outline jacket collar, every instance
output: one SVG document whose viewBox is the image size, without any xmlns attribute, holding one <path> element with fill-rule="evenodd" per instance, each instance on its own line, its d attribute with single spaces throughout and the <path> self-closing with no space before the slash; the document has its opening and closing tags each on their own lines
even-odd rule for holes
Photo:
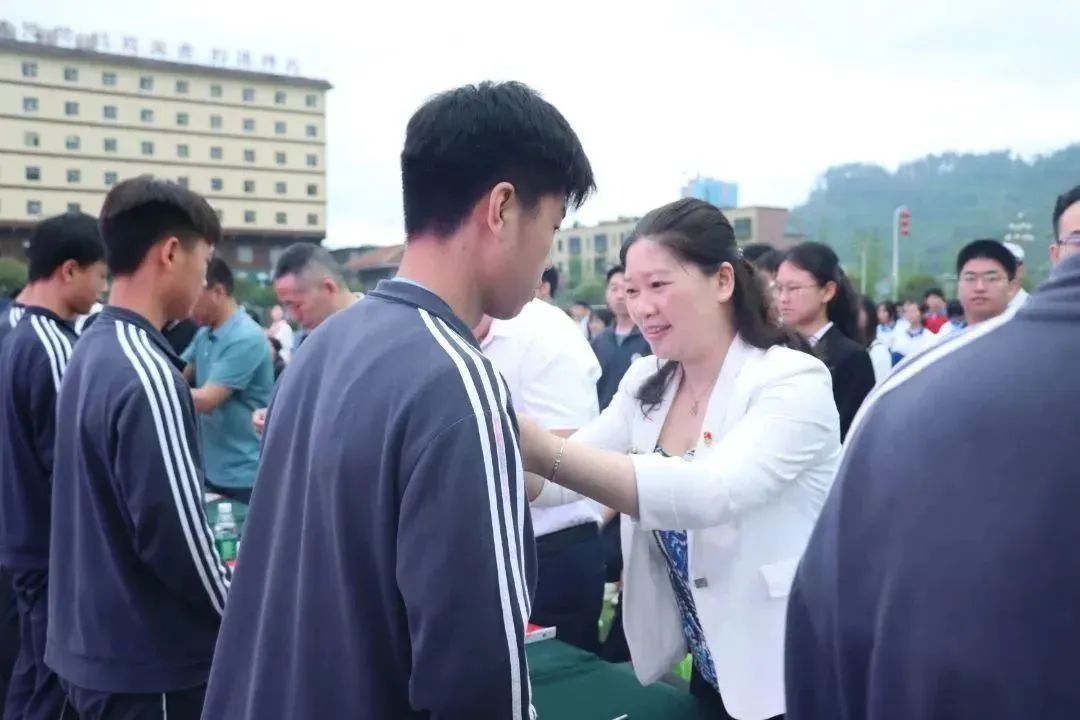
<svg viewBox="0 0 1080 720">
<path fill-rule="evenodd" d="M 98 319 L 91 329 L 95 328 L 99 325 L 104 325 L 103 321 L 108 321 L 113 323 L 122 322 L 134 325 L 144 331 L 160 352 L 179 370 L 183 370 L 186 364 L 182 359 L 177 356 L 169 342 L 164 337 L 159 329 L 155 327 L 143 316 L 131 310 L 107 304 L 101 311 Z"/>
<path fill-rule="evenodd" d="M 420 284 L 410 281 L 394 279 L 380 281 L 374 291 L 367 295 L 387 301 L 399 303 L 426 310 L 449 324 L 458 334 L 479 351 L 479 346 L 471 330 L 440 297 Z"/>
<path fill-rule="evenodd" d="M 1017 312 L 1016 317 L 1042 317 L 1072 320 L 1080 319 L 1080 255 L 1067 258 L 1054 268 L 1049 279 L 1034 292 Z"/>
</svg>

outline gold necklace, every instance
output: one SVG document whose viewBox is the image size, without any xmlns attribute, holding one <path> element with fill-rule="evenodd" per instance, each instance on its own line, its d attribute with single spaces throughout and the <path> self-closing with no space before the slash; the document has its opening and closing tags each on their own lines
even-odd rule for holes
<svg viewBox="0 0 1080 720">
<path fill-rule="evenodd" d="M 684 372 L 683 379 L 690 394 L 691 394 L 692 404 L 690 409 L 691 415 L 695 417 L 698 415 L 700 408 L 700 400 Z M 711 390 L 716 382 L 715 378 L 708 386 L 707 390 Z"/>
</svg>

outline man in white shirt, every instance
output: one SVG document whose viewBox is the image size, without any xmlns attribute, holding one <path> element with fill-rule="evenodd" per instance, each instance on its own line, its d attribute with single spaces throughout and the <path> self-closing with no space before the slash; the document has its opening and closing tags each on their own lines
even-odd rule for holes
<svg viewBox="0 0 1080 720">
<path fill-rule="evenodd" d="M 1023 248 L 1015 243 L 1005 241 L 1004 245 L 1011 253 L 1015 257 L 1016 265 L 1015 287 L 1007 308 L 1007 312 L 1011 315 L 1021 308 L 1029 297 L 1029 293 L 1023 288 L 1022 283 L 1025 273 L 1024 258 L 1025 260 L 1025 252 Z"/>
<path fill-rule="evenodd" d="M 601 373 L 597 358 L 573 321 L 561 309 L 535 298 L 512 320 L 494 320 L 486 316 L 474 330 L 482 350 L 506 380 L 516 413 L 527 415 L 555 434 L 567 436 L 599 416 L 596 383 Z M 604 556 L 599 531 L 600 507 L 588 500 L 554 508 L 535 508 L 531 510 L 537 550 L 538 583 L 530 622 L 545 626 L 556 626 L 559 639 L 594 653 L 598 648 L 598 622 L 602 606 L 604 583 Z"/>
</svg>

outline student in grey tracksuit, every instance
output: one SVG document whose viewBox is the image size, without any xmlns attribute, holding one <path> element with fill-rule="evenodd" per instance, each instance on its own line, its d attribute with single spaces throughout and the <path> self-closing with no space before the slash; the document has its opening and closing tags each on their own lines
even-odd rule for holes
<svg viewBox="0 0 1080 720">
<path fill-rule="evenodd" d="M 575 134 L 557 110 L 521 84 L 484 84 L 443 93 L 421 108 L 410 122 L 402 162 L 408 240 L 398 279 L 382 282 L 373 293 L 318 325 L 281 379 L 267 419 L 260 467 L 207 694 L 204 720 L 263 720 L 267 718 L 354 718 L 358 720 L 521 720 L 530 716 L 531 694 L 523 639 L 535 581 L 535 554 L 517 441 L 517 424 L 505 383 L 479 350 L 470 330 L 484 314 L 510 318 L 533 296 L 567 202 L 580 203 L 593 187 L 591 170 Z"/>
<path fill-rule="evenodd" d="M 906 362 L 870 398 L 852 427 L 840 471 L 798 571 L 790 597 L 787 631 L 787 717 L 793 720 L 917 720 L 946 717 L 957 720 L 1026 720 L 1080 717 L 1080 566 L 1075 555 L 1080 543 L 1080 478 L 1074 440 L 1080 421 L 1080 256 L 1067 258 L 1010 321 L 1005 315 L 951 336 L 935 348 Z"/>
<path fill-rule="evenodd" d="M 231 577 L 218 555 L 204 513 L 200 450 L 192 398 L 180 370 L 183 365 L 159 330 L 170 320 L 188 315 L 204 284 L 207 262 L 220 233 L 217 217 L 205 200 L 178 185 L 141 176 L 116 185 L 106 198 L 100 224 L 114 278 L 109 304 L 80 339 L 70 359 L 57 404 L 46 663 L 56 671 L 80 720 L 195 720 L 199 718 L 215 642 Z"/>
</svg>

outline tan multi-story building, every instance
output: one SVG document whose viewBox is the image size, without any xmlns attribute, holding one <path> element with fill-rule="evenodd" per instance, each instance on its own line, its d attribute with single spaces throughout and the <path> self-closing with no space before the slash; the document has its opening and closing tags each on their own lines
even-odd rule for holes
<svg viewBox="0 0 1080 720">
<path fill-rule="evenodd" d="M 603 281 L 608 269 L 618 264 L 621 245 L 632 233 L 639 218 L 623 218 L 590 226 L 575 225 L 557 232 L 550 259 L 568 286 L 573 287 L 591 279 Z M 788 249 L 802 237 L 785 232 L 789 215 L 787 208 L 755 207 L 729 209 L 722 211 L 732 224 L 736 240 L 740 246 L 755 243 L 766 243 L 780 250 Z"/>
<path fill-rule="evenodd" d="M 45 217 L 76 209 L 96 215 L 109 188 L 122 179 L 146 173 L 174 180 L 205 196 L 221 217 L 225 236 L 218 253 L 239 270 L 269 270 L 284 247 L 296 241 L 320 242 L 326 235 L 326 147 L 325 100 L 330 84 L 322 80 L 105 53 L 0 38 L 0 256 L 23 258 L 23 243 L 33 225 Z"/>
</svg>

